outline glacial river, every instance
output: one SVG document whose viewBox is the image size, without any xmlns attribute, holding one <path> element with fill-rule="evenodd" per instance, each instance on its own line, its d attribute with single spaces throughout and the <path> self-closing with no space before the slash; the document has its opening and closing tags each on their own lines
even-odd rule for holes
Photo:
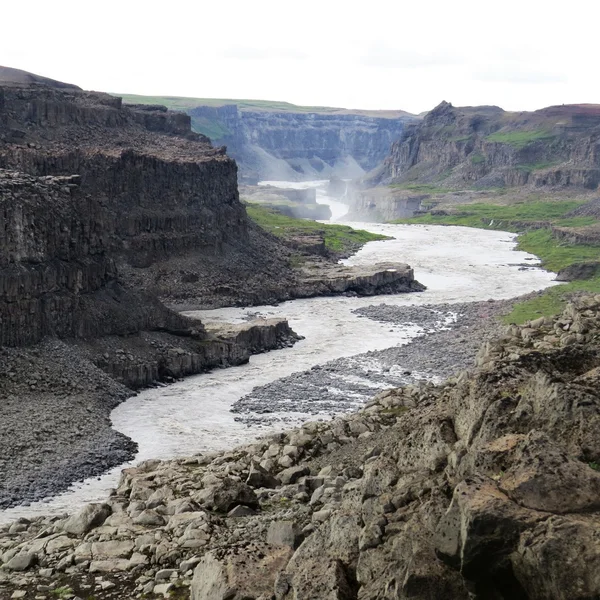
<svg viewBox="0 0 600 600">
<path fill-rule="evenodd" d="M 412 327 L 391 327 L 353 314 L 352 309 L 377 303 L 405 306 L 509 298 L 550 286 L 555 275 L 535 267 L 538 259 L 526 253 L 515 251 L 515 236 L 509 233 L 454 227 L 350 223 L 355 227 L 391 236 L 391 240 L 370 243 L 345 262 L 351 265 L 361 265 L 379 262 L 406 262 L 414 268 L 416 278 L 428 287 L 426 292 L 362 298 L 333 297 L 290 301 L 277 306 L 263 306 L 244 309 L 232 308 L 186 313 L 206 321 L 240 322 L 254 316 L 287 317 L 293 329 L 306 338 L 291 348 L 253 356 L 246 365 L 191 377 L 168 386 L 144 391 L 117 407 L 111 415 L 114 427 L 139 443 L 139 453 L 133 463 L 150 458 L 164 459 L 213 450 L 227 449 L 237 444 L 249 441 L 269 430 L 255 426 L 249 427 L 234 420 L 230 406 L 255 387 L 330 360 L 407 343 L 418 333 Z M 117 483 L 121 466 L 100 477 L 75 485 L 68 491 L 47 501 L 0 512 L 0 523 L 22 516 L 31 517 L 37 514 L 58 514 L 76 509 L 86 502 L 102 500 Z M 320 182 L 284 184 L 290 187 L 317 187 L 317 201 L 331 205 L 334 221 L 343 222 L 346 206 L 326 196 Z M 277 429 L 310 416 L 281 414 Z"/>
</svg>

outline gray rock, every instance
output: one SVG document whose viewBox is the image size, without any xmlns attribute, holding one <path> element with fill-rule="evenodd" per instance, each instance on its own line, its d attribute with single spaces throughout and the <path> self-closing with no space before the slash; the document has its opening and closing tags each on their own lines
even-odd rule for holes
<svg viewBox="0 0 600 600">
<path fill-rule="evenodd" d="M 149 527 L 158 527 L 164 525 L 166 522 L 164 518 L 152 509 L 146 509 L 133 519 L 134 524 L 143 525 Z"/>
<path fill-rule="evenodd" d="M 268 544 L 276 546 L 287 546 L 294 549 L 297 547 L 300 537 L 297 531 L 295 523 L 292 521 L 273 521 L 269 527 L 266 540 Z"/>
<path fill-rule="evenodd" d="M 32 566 L 37 562 L 37 555 L 30 553 L 21 553 L 16 555 L 7 562 L 4 566 L 6 569 L 14 571 L 24 571 L 28 569 Z"/>
<path fill-rule="evenodd" d="M 285 469 L 278 474 L 278 478 L 284 486 L 285 485 L 294 484 L 302 477 L 310 474 L 310 469 L 305 466 L 294 466 Z"/>
<path fill-rule="evenodd" d="M 64 531 L 73 535 L 81 536 L 89 532 L 90 530 L 103 524 L 104 522 L 112 512 L 111 507 L 107 504 L 95 504 L 93 503 L 86 506 L 78 513 L 70 517 L 63 523 L 62 527 Z"/>
</svg>

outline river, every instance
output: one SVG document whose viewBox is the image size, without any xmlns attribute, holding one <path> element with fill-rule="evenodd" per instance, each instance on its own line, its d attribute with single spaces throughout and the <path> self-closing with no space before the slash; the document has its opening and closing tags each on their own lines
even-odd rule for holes
<svg viewBox="0 0 600 600">
<path fill-rule="evenodd" d="M 355 227 L 390 236 L 391 240 L 370 243 L 344 262 L 351 265 L 362 265 L 377 262 L 405 262 L 413 266 L 416 278 L 428 288 L 425 292 L 363 298 L 334 297 L 297 300 L 274 306 L 220 309 L 187 313 L 204 321 L 240 322 L 255 316 L 286 317 L 294 330 L 306 338 L 291 348 L 254 356 L 246 365 L 191 377 L 168 386 L 146 390 L 117 407 L 111 415 L 113 426 L 139 443 L 139 453 L 134 462 L 152 458 L 164 459 L 201 452 L 226 449 L 265 433 L 269 429 L 244 424 L 235 420 L 230 408 L 233 403 L 256 387 L 330 360 L 407 343 L 419 332 L 415 327 L 393 327 L 354 315 L 352 309 L 378 303 L 406 306 L 509 298 L 551 286 L 554 275 L 535 267 L 538 261 L 532 255 L 514 250 L 516 236 L 510 233 L 455 227 L 350 223 Z M 22 516 L 31 517 L 40 514 L 58 514 L 76 509 L 86 502 L 102 500 L 118 480 L 123 465 L 99 477 L 75 485 L 68 491 L 47 501 L 34 503 L 28 507 L 17 507 L 0 512 L 0 523 Z M 322 182 L 288 183 L 290 187 L 317 187 L 317 202 L 330 204 L 334 220 L 340 222 L 347 209 L 344 205 L 326 196 Z M 273 427 L 280 428 L 311 416 L 306 414 L 281 414 Z"/>
</svg>

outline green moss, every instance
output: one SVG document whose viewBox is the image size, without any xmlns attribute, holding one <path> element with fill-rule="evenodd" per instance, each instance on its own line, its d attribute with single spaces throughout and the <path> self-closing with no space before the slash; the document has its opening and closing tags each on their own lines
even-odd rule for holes
<svg viewBox="0 0 600 600">
<path fill-rule="evenodd" d="M 332 251 L 342 253 L 355 250 L 357 246 L 373 241 L 389 239 L 388 237 L 362 230 L 357 230 L 345 225 L 325 224 L 310 220 L 293 218 L 272 211 L 264 207 L 248 204 L 246 208 L 249 217 L 266 231 L 283 238 L 301 235 L 314 235 L 323 237 L 326 248 Z"/>
<path fill-rule="evenodd" d="M 231 133 L 224 124 L 217 120 L 212 120 L 205 117 L 192 117 L 191 122 L 192 130 L 207 136 L 213 141 L 222 139 Z"/>
<path fill-rule="evenodd" d="M 288 102 L 247 99 L 226 99 L 168 96 L 151 96 L 115 93 L 114 95 L 123 98 L 123 102 L 131 104 L 156 104 L 163 105 L 172 110 L 185 111 L 200 106 L 219 107 L 229 105 L 236 105 L 243 110 L 279 112 L 302 113 L 320 113 L 375 115 L 382 118 L 396 118 L 409 114 L 400 110 L 349 110 L 336 107 L 316 106 L 300 106 Z"/>
<path fill-rule="evenodd" d="M 470 156 L 470 160 L 473 165 L 475 165 L 482 164 L 486 162 L 486 160 L 485 156 L 479 153 L 472 153 Z"/>
<path fill-rule="evenodd" d="M 591 468 L 597 471 L 600 471 L 600 463 L 592 462 L 590 462 L 589 465 Z"/>
<path fill-rule="evenodd" d="M 550 131 L 543 129 L 539 129 L 537 130 L 529 130 L 507 131 L 504 132 L 500 131 L 487 136 L 486 140 L 493 142 L 507 144 L 517 148 L 522 148 L 533 142 L 541 140 L 548 140 L 555 137 Z"/>
</svg>

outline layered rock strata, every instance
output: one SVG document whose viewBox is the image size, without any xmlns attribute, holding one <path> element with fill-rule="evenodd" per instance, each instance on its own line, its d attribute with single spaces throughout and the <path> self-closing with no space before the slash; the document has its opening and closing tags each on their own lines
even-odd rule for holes
<svg viewBox="0 0 600 600">
<path fill-rule="evenodd" d="M 548 107 L 534 112 L 509 113 L 495 106 L 455 107 L 443 101 L 419 122 L 408 125 L 398 140 L 393 144 L 389 155 L 381 166 L 369 175 L 367 181 L 370 186 L 381 183 L 427 184 L 439 188 L 519 186 L 528 185 L 539 187 L 568 187 L 596 189 L 600 181 L 600 106 L 583 104 Z"/>
<path fill-rule="evenodd" d="M 266 108 L 255 111 L 246 106 L 238 106 L 232 102 L 221 107 L 201 106 L 190 108 L 188 112 L 199 131 L 211 131 L 211 138 L 217 143 L 226 145 L 230 153 L 240 163 L 241 175 L 249 181 L 266 180 L 300 180 L 325 179 L 334 174 L 343 177 L 357 177 L 377 166 L 386 157 L 392 143 L 399 137 L 405 124 L 415 120 L 414 116 L 402 111 L 354 111 L 339 109 L 323 109 L 281 110 Z"/>
<path fill-rule="evenodd" d="M 19 522 L 2 528 L 2 591 L 6 594 L 61 585 L 76 593 L 93 592 L 96 598 L 177 595 L 195 600 L 258 598 L 341 600 L 380 598 L 452 599 L 491 598 L 544 600 L 593 599 L 599 595 L 600 537 L 600 404 L 598 393 L 600 358 L 600 296 L 580 298 L 555 319 L 540 318 L 521 327 L 510 326 L 503 337 L 482 347 L 476 366 L 440 386 L 428 384 L 381 392 L 363 411 L 327 422 L 315 422 L 231 451 L 163 462 L 152 461 L 124 471 L 117 491 L 105 504 L 91 505 L 76 515 Z"/>
</svg>

